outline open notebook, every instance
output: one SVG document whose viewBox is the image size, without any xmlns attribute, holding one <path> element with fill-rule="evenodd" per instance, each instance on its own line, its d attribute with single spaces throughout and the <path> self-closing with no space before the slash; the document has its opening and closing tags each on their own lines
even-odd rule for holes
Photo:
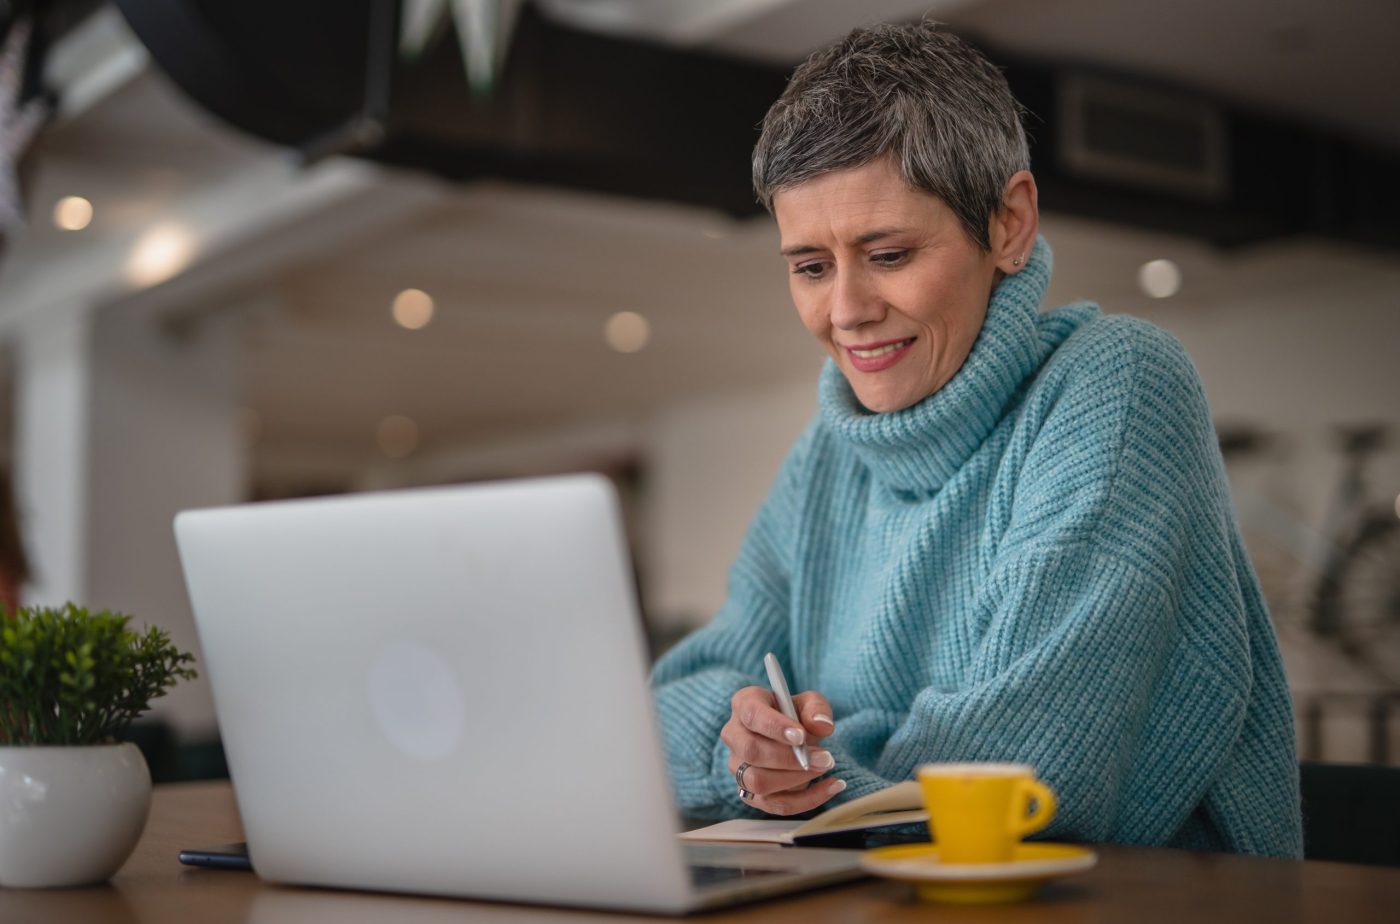
<svg viewBox="0 0 1400 924">
<path fill-rule="evenodd" d="M 843 846 L 850 841 L 848 835 L 892 826 L 926 823 L 929 815 L 923 810 L 919 784 L 913 780 L 893 785 L 842 804 L 805 821 L 778 819 L 734 819 L 682 833 L 678 837 L 690 841 L 773 843 L 800 846 Z"/>
</svg>

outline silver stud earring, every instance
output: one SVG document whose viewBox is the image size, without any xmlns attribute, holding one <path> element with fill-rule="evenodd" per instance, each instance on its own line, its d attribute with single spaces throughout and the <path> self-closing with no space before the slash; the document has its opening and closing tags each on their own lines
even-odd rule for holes
<svg viewBox="0 0 1400 924">
<path fill-rule="evenodd" d="M 1022 257 L 1019 256 L 1013 259 L 1013 266 L 1019 266 L 1023 261 Z"/>
</svg>

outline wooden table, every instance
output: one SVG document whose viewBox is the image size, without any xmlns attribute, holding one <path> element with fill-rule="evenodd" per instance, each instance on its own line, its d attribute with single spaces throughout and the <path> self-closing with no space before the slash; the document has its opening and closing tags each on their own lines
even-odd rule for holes
<svg viewBox="0 0 1400 924">
<path fill-rule="evenodd" d="M 1400 870 L 1329 863 L 1285 861 L 1157 849 L 1108 846 L 1100 848 L 1100 863 L 1094 871 L 1048 888 L 1036 901 L 1010 906 L 964 907 L 920 904 L 908 885 L 871 880 L 701 916 L 700 921 L 810 924 L 814 922 L 893 924 L 963 922 L 1191 922 L 1400 922 Z M 242 840 L 242 830 L 228 783 L 158 786 L 148 826 L 132 858 L 107 886 L 68 890 L 0 890 L 0 923 L 15 924 L 210 922 L 327 924 L 505 922 L 524 924 L 568 919 L 583 924 L 644 921 L 647 917 L 533 907 L 269 886 L 250 873 L 186 868 L 175 859 L 179 848 Z"/>
</svg>

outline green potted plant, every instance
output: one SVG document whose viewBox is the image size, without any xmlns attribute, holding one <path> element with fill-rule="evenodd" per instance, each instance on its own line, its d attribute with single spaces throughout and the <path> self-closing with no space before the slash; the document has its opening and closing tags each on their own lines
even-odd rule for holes
<svg viewBox="0 0 1400 924">
<path fill-rule="evenodd" d="M 21 608 L 7 618 L 0 614 L 0 887 L 70 886 L 104 881 L 123 864 L 141 835 L 149 807 L 151 783 L 145 760 L 134 745 L 120 742 L 130 723 L 179 680 L 194 678 L 193 655 L 177 650 L 164 630 L 151 627 L 142 632 L 129 627 L 130 617 L 105 611 L 93 612 L 70 603 L 60 608 Z"/>
</svg>

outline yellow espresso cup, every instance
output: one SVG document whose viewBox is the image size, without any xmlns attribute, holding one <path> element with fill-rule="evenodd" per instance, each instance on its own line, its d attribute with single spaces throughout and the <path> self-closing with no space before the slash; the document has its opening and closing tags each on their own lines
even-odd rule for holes
<svg viewBox="0 0 1400 924">
<path fill-rule="evenodd" d="M 1057 807 L 1053 792 L 1035 777 L 1033 768 L 1028 765 L 1008 763 L 937 763 L 921 765 L 917 772 L 925 807 L 930 817 L 929 825 L 942 863 L 990 863 L 1007 862 L 1013 858 L 1016 845 L 1023 837 L 1045 827 L 1052 819 Z"/>
</svg>

